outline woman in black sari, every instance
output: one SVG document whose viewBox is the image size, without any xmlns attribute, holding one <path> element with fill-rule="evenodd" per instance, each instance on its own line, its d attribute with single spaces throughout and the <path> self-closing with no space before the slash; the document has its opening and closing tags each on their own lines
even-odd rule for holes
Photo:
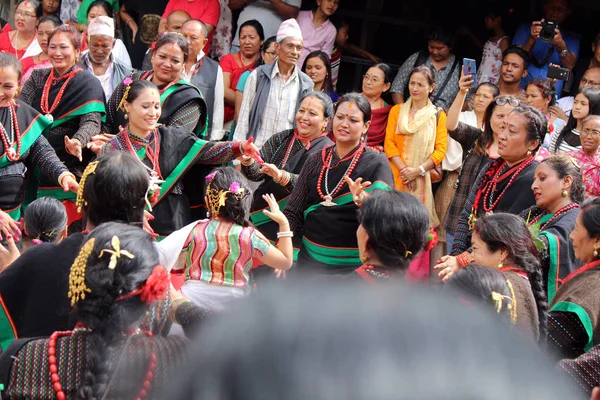
<svg viewBox="0 0 600 400">
<path fill-rule="evenodd" d="M 307 271 L 338 274 L 350 273 L 362 264 L 359 254 L 356 232 L 359 225 L 356 214 L 357 206 L 354 202 L 345 178 L 348 177 L 355 181 L 362 177 L 364 181 L 363 186 L 367 192 L 377 189 L 390 189 L 393 185 L 393 176 L 385 155 L 366 148 L 363 139 L 369 127 L 371 115 L 370 105 L 364 96 L 357 93 L 350 93 L 341 97 L 336 106 L 333 122 L 333 133 L 336 139 L 336 144 L 308 157 L 300 174 L 284 211 L 290 222 L 290 226 L 296 236 L 303 236 L 303 245 L 298 256 L 298 267 L 300 271 Z"/>
<path fill-rule="evenodd" d="M 28 175 L 27 170 L 38 169 L 45 178 L 61 186 L 62 190 L 66 191 L 70 189 L 76 192 L 77 184 L 74 177 L 60 160 L 46 139 L 43 135 L 44 130 L 48 128 L 49 122 L 35 110 L 19 100 L 13 99 L 18 90 L 21 73 L 21 65 L 15 57 L 6 53 L 0 53 L 0 75 L 3 79 L 0 83 L 0 157 L 0 241 L 3 235 L 19 235 L 19 230 L 16 223 L 21 217 L 21 209 L 27 184 Z"/>
<path fill-rule="evenodd" d="M 196 87 L 180 78 L 189 54 L 188 44 L 185 38 L 179 34 L 172 33 L 162 36 L 156 45 L 152 53 L 152 62 L 153 70 L 147 71 L 135 72 L 116 87 L 107 105 L 107 123 L 103 127 L 103 132 L 109 134 L 115 134 L 119 132 L 120 127 L 124 127 L 127 123 L 128 116 L 123 107 L 123 98 L 126 94 L 127 87 L 131 80 L 148 80 L 158 87 L 160 94 L 160 102 L 162 109 L 161 117 L 158 122 L 166 126 L 181 128 L 194 133 L 199 137 L 207 137 L 207 108 L 200 92 Z"/>
<path fill-rule="evenodd" d="M 203 190 L 204 177 L 193 176 L 196 179 L 184 179 L 192 167 L 197 164 L 212 165 L 225 163 L 243 155 L 258 157 L 258 149 L 248 141 L 240 143 L 226 142 L 209 142 L 199 139 L 187 130 L 171 126 L 156 126 L 161 114 L 159 90 L 152 82 L 145 80 L 137 80 L 130 83 L 123 102 L 123 107 L 130 116 L 130 122 L 101 149 L 100 153 L 104 154 L 113 151 L 122 151 L 132 154 L 142 163 L 150 176 L 150 186 L 146 198 L 146 209 L 153 213 L 150 224 L 155 233 L 161 236 L 165 236 L 193 221 L 190 208 L 190 199 L 201 197 L 197 194 Z"/>
<path fill-rule="evenodd" d="M 35 70 L 24 85 L 19 98 L 39 112 L 51 123 L 44 135 L 60 159 L 73 174 L 80 175 L 92 154 L 84 148 L 93 136 L 100 133 L 101 121 L 105 115 L 104 93 L 98 80 L 87 72 L 76 66 L 76 61 L 80 53 L 81 35 L 72 27 L 65 25 L 55 28 L 48 40 L 48 55 L 54 68 Z M 76 196 L 72 193 L 65 193 L 55 180 L 45 176 L 40 176 L 38 196 L 47 196 L 74 202 Z"/>
<path fill-rule="evenodd" d="M 529 106 L 518 106 L 512 110 L 506 118 L 504 127 L 498 137 L 498 152 L 500 157 L 481 171 L 471 191 L 459 218 L 451 254 L 440 259 L 435 269 L 440 271 L 438 275 L 443 281 L 447 281 L 458 269 L 469 264 L 470 258 L 471 237 L 476 220 L 483 215 L 504 212 L 515 214 L 519 213 L 535 204 L 535 199 L 531 187 L 538 162 L 534 158 L 546 132 L 546 119 L 541 112 Z"/>
<path fill-rule="evenodd" d="M 265 164 L 260 165 L 252 158 L 246 156 L 242 162 L 242 170 L 249 180 L 257 182 L 263 180 L 261 184 L 254 193 L 251 217 L 253 224 L 271 241 L 277 241 L 278 225 L 261 212 L 269 207 L 261 195 L 272 193 L 282 208 L 287 204 L 290 194 L 294 188 L 301 170 L 308 158 L 313 154 L 321 152 L 324 147 L 332 144 L 331 140 L 326 136 L 325 130 L 333 114 L 331 98 L 323 92 L 311 92 L 304 97 L 296 115 L 296 128 L 280 132 L 271 137 L 264 145 L 261 150 L 261 157 Z M 297 236 L 294 240 L 294 247 L 298 248 L 301 241 Z"/>
</svg>

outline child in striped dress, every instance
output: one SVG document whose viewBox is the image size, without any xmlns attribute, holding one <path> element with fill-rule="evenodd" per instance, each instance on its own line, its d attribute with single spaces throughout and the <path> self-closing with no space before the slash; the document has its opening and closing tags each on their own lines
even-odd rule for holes
<svg viewBox="0 0 600 400">
<path fill-rule="evenodd" d="M 233 168 L 222 167 L 216 169 L 206 177 L 207 183 L 205 201 L 209 210 L 209 218 L 198 221 L 182 229 L 187 234 L 178 263 L 173 269 L 182 271 L 185 275 L 185 281 L 180 290 L 184 295 L 199 306 L 216 311 L 226 308 L 231 301 L 245 297 L 249 291 L 249 272 L 252 266 L 252 258 L 258 258 L 264 264 L 278 270 L 286 270 L 292 267 L 293 259 L 292 233 L 287 219 L 280 210 L 275 198 L 271 195 L 263 196 L 269 205 L 270 211 L 264 210 L 265 214 L 279 224 L 278 243 L 276 248 L 256 229 L 249 223 L 251 192 L 245 178 Z"/>
</svg>

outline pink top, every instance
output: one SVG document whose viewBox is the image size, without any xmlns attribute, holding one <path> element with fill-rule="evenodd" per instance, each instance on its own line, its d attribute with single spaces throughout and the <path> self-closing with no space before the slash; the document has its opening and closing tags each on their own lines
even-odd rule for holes
<svg viewBox="0 0 600 400">
<path fill-rule="evenodd" d="M 301 68 L 307 55 L 314 51 L 319 50 L 323 51 L 331 58 L 332 53 L 337 32 L 335 27 L 329 19 L 317 29 L 313 24 L 313 15 L 312 11 L 300 11 L 298 15 L 297 20 L 303 35 L 303 46 L 302 53 L 298 61 L 297 65 Z"/>
<path fill-rule="evenodd" d="M 219 21 L 220 15 L 220 4 L 218 0 L 169 0 L 164 13 L 161 17 L 166 19 L 171 12 L 177 10 L 182 10 L 188 13 L 192 19 L 196 19 L 200 20 L 206 24 L 209 24 L 216 28 Z M 212 41 L 214 31 L 209 34 L 207 43 L 203 49 L 205 54 L 209 54 L 210 44 Z"/>
</svg>

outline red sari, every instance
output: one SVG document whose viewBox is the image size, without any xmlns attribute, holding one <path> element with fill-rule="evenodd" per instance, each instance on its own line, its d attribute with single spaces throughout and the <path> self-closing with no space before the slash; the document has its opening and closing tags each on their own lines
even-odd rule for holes
<svg viewBox="0 0 600 400">
<path fill-rule="evenodd" d="M 230 88 L 235 91 L 239 80 L 242 74 L 248 70 L 253 71 L 255 63 L 252 63 L 245 65 L 242 60 L 239 52 L 233 54 L 229 54 L 222 57 L 219 63 L 224 73 L 230 73 Z M 224 111 L 224 123 L 233 120 L 235 113 L 235 109 L 232 105 L 225 104 Z"/>
<path fill-rule="evenodd" d="M 372 111 L 371 120 L 371 124 L 368 131 L 367 136 L 367 146 L 371 147 L 379 151 L 383 151 L 383 147 L 388 119 L 388 115 L 393 105 L 389 105 L 384 102 L 382 108 L 374 109 Z"/>
</svg>

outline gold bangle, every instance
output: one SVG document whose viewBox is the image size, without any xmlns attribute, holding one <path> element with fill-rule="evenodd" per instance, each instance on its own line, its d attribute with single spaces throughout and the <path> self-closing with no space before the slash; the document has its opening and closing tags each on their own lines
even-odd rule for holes
<svg viewBox="0 0 600 400">
<path fill-rule="evenodd" d="M 244 166 L 249 167 L 254 164 L 255 160 L 253 158 L 249 158 L 251 159 L 244 161 L 242 158 L 241 163 Z"/>
</svg>

